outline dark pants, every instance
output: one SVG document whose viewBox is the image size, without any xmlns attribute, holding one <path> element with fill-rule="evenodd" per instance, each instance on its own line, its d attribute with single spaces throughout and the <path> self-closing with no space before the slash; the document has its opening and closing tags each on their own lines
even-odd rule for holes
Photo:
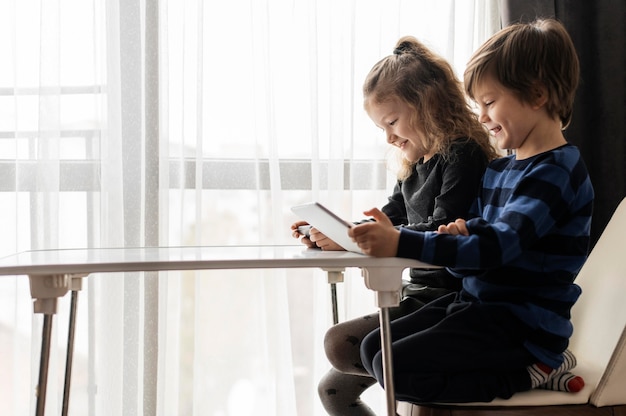
<svg viewBox="0 0 626 416">
<path fill-rule="evenodd" d="M 523 346 L 524 339 L 528 331 L 517 319 L 504 309 L 496 306 L 458 301 L 454 292 L 430 303 L 411 314 L 391 322 L 394 381 L 396 399 L 415 403 L 476 402 L 488 402 L 497 397 L 508 398 L 517 392 L 531 389 L 531 383 L 526 367 L 537 361 Z M 361 359 L 367 371 L 383 385 L 382 356 L 380 342 L 380 329 L 376 329 L 365 337 L 361 345 Z"/>
</svg>

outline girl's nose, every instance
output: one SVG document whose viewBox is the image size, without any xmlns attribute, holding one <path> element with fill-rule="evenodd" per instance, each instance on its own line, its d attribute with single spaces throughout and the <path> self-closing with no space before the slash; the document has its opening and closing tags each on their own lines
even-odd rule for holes
<svg viewBox="0 0 626 416">
<path fill-rule="evenodd" d="M 486 111 L 484 110 L 480 110 L 479 115 L 479 119 L 478 117 L 479 122 L 484 123 L 488 122 L 489 120 L 489 118 Z"/>
<path fill-rule="evenodd" d="M 389 131 L 386 131 L 387 142 L 390 144 L 392 144 L 394 143 L 396 139 L 396 135 Z"/>
</svg>

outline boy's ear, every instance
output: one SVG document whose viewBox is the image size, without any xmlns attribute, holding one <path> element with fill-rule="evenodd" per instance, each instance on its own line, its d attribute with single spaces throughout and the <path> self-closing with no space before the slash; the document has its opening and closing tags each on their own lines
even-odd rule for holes
<svg viewBox="0 0 626 416">
<path fill-rule="evenodd" d="M 537 109 L 545 105 L 548 100 L 548 89 L 543 85 L 538 83 L 533 85 L 531 94 L 533 107 Z"/>
</svg>

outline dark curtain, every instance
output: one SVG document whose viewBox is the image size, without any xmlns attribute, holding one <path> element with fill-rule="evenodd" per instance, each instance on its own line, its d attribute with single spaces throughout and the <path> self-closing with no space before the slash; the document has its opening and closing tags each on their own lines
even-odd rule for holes
<svg viewBox="0 0 626 416">
<path fill-rule="evenodd" d="M 595 190 L 595 201 L 592 225 L 592 245 L 596 242 L 617 206 L 626 195 L 626 97 L 625 92 L 626 70 L 626 47 L 625 36 L 626 2 L 622 0 L 597 0 L 589 1 L 567 0 L 500 0 L 502 25 L 505 26 L 518 21 L 531 21 L 538 17 L 552 17 L 562 22 L 570 33 L 579 55 L 581 70 L 581 81 L 574 106 L 573 120 L 564 133 L 569 142 L 579 147 L 589 171 Z"/>
</svg>

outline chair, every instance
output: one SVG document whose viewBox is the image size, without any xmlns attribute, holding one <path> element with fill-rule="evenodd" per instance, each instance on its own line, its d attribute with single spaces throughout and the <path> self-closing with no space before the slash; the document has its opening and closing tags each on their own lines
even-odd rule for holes
<svg viewBox="0 0 626 416">
<path fill-rule="evenodd" d="M 474 403 L 434 405 L 418 405 L 398 401 L 397 411 L 399 416 L 480 416 L 485 415 L 514 416 L 531 415 L 536 416 L 573 415 L 592 416 L 626 416 L 626 197 L 619 205 L 575 280 L 583 289 L 582 295 L 572 309 L 572 321 L 575 329 L 569 347 L 576 357 L 578 364 L 573 372 L 583 377 L 586 384 L 583 390 L 577 393 L 548 391 L 538 389 L 516 394 L 508 400 L 498 399 L 488 403 Z"/>
</svg>

